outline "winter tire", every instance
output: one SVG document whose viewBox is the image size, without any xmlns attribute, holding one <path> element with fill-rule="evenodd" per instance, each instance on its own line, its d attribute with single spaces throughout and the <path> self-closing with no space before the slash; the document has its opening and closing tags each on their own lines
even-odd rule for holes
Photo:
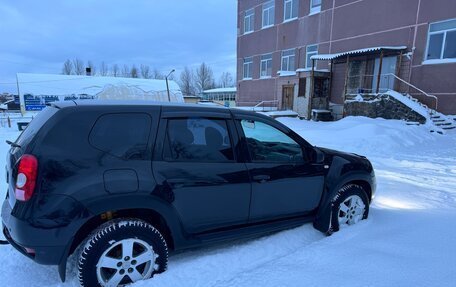
<svg viewBox="0 0 456 287">
<path fill-rule="evenodd" d="M 331 206 L 331 225 L 328 231 L 328 235 L 338 231 L 341 227 L 355 224 L 362 220 L 367 219 L 369 212 L 369 201 L 366 193 L 361 186 L 353 184 L 349 184 L 340 189 L 332 201 Z"/>
<path fill-rule="evenodd" d="M 81 249 L 78 264 L 78 275 L 81 286 L 123 286 L 131 283 L 150 278 L 156 273 L 160 273 L 166 270 L 168 257 L 168 251 L 166 242 L 160 232 L 153 226 L 145 221 L 134 219 L 117 219 L 106 223 L 99 227 L 95 232 L 90 235 Z"/>
</svg>

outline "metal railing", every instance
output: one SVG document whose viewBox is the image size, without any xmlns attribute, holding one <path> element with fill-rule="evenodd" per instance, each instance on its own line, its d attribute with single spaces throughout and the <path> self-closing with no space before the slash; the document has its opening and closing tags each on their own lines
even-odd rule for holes
<svg viewBox="0 0 456 287">
<path fill-rule="evenodd" d="M 399 77 L 394 74 L 390 73 L 391 74 L 386 74 L 388 75 L 395 78 L 395 79 L 412 88 L 418 91 L 427 97 L 432 98 L 435 100 L 435 109 L 439 108 L 438 107 L 438 99 L 436 96 L 432 95 L 431 95 L 420 89 L 414 85 L 406 81 Z"/>
<path fill-rule="evenodd" d="M 439 108 L 438 107 L 438 98 L 435 96 L 427 93 L 421 89 L 403 79 L 392 73 L 385 74 L 381 74 L 379 78 L 378 75 L 363 75 L 349 76 L 347 86 L 347 95 L 362 94 L 372 94 L 383 93 L 389 90 L 394 90 L 400 93 L 406 94 L 410 94 L 410 88 L 418 92 L 428 98 L 432 98 L 435 104 L 435 109 Z M 408 88 L 404 89 L 404 84 Z M 378 84 L 378 79 L 381 81 Z"/>
<path fill-rule="evenodd" d="M 254 111 L 263 111 L 261 112 L 278 110 L 279 101 L 277 100 L 266 100 L 268 101 L 244 102 L 236 102 L 236 104 L 238 108 L 242 108 Z"/>
</svg>

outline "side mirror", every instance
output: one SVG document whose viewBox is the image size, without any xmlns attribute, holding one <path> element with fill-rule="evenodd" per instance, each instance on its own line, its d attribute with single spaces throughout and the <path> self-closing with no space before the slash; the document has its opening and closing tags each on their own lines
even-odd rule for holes
<svg viewBox="0 0 456 287">
<path fill-rule="evenodd" d="M 314 147 L 312 151 L 311 152 L 311 159 L 313 163 L 315 163 L 319 164 L 323 163 L 325 159 L 325 155 L 322 151 L 315 147 Z"/>
</svg>

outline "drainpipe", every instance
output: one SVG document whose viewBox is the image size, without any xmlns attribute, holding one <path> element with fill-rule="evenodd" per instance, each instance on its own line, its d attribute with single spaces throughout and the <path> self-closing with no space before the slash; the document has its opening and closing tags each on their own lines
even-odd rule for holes
<svg viewBox="0 0 456 287">
<path fill-rule="evenodd" d="M 383 60 L 383 50 L 382 50 L 380 55 L 379 68 L 377 79 L 377 81 L 376 94 L 380 93 L 379 92 L 381 76 Z"/>
<path fill-rule="evenodd" d="M 314 94 L 314 75 L 315 65 L 315 61 L 316 60 L 312 59 L 312 63 L 311 78 L 309 95 L 308 112 L 308 120 L 312 119 L 311 118 L 312 102 Z"/>
</svg>

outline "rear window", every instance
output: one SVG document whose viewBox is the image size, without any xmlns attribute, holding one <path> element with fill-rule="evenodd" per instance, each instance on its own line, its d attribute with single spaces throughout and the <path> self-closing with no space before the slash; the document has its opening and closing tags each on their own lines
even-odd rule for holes
<svg viewBox="0 0 456 287">
<path fill-rule="evenodd" d="M 111 155 L 125 159 L 144 159 L 147 151 L 147 145 L 149 137 L 152 119 L 148 114 L 142 113 L 117 113 L 115 114 L 106 114 L 98 118 L 89 136 L 89 141 L 92 146 Z"/>
<path fill-rule="evenodd" d="M 24 147 L 29 143 L 38 132 L 42 126 L 46 123 L 48 119 L 52 117 L 58 110 L 57 108 L 51 107 L 46 107 L 41 111 L 39 112 L 27 126 L 19 136 L 17 140 L 16 139 L 16 143 Z"/>
</svg>

